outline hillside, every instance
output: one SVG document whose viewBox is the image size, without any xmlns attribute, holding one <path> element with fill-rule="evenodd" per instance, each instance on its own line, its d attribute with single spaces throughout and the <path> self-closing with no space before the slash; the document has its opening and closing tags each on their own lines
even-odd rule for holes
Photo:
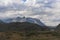
<svg viewBox="0 0 60 40">
<path fill-rule="evenodd" d="M 60 24 L 58 24 L 55 30 L 56 31 L 60 31 Z"/>
<path fill-rule="evenodd" d="M 45 28 L 44 30 L 45 26 L 44 28 L 41 26 L 33 23 L 25 22 L 14 22 L 10 23 L 3 23 L 1 24 L 0 22 L 0 31 L 25 31 L 23 32 L 28 31 L 34 31 L 32 30 L 36 31 L 39 31 L 46 30 Z"/>
</svg>

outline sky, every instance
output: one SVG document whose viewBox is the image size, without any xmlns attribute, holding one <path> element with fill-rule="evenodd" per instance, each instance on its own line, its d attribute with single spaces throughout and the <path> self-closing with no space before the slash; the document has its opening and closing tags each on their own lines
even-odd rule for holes
<svg viewBox="0 0 60 40">
<path fill-rule="evenodd" d="M 16 17 L 17 15 L 22 16 L 29 17 L 36 18 L 40 20 L 44 23 L 49 26 L 55 26 L 59 24 L 60 22 L 60 0 L 0 0 L 0 19 L 9 18 Z"/>
</svg>

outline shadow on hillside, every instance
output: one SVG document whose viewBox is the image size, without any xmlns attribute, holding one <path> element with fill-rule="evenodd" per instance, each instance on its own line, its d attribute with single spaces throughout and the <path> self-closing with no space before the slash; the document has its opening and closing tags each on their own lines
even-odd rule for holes
<svg viewBox="0 0 60 40">
<path fill-rule="evenodd" d="M 22 32 L 31 31 L 41 31 L 48 29 L 47 28 L 46 26 L 46 29 L 45 28 L 45 26 L 43 29 L 43 27 L 36 24 L 25 22 L 22 23 L 18 22 L 13 22 L 11 23 L 0 23 L 0 32 L 11 31 L 24 31 Z"/>
</svg>

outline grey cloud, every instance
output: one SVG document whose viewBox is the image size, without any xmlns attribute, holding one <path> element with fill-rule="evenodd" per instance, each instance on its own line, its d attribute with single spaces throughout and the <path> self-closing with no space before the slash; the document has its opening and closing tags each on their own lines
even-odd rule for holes
<svg viewBox="0 0 60 40">
<path fill-rule="evenodd" d="M 54 7 L 55 4 L 54 3 L 57 2 L 55 0 L 47 0 L 48 2 L 46 2 L 44 0 L 36 0 L 36 2 L 35 5 L 30 5 L 29 7 L 28 4 L 26 5 L 25 4 L 13 3 L 6 6 L 0 6 L 0 13 L 6 12 L 7 15 L 7 11 L 14 11 L 15 14 L 15 11 L 19 11 L 20 12 L 20 11 L 27 11 L 26 14 L 23 13 L 23 15 L 26 15 L 27 16 L 29 15 L 30 16 L 40 15 L 35 17 L 38 17 L 39 19 L 41 18 L 42 20 L 44 20 L 46 23 L 49 22 L 47 25 L 50 24 L 51 21 L 54 24 L 53 22 L 57 22 L 60 21 L 60 19 L 56 20 L 56 17 L 55 16 L 59 16 L 54 14 L 58 14 L 58 12 L 57 13 L 53 13 L 53 12 L 56 12 L 54 11 L 55 8 Z M 40 7 L 37 6 L 37 7 L 35 7 L 37 3 Z M 52 18 L 54 15 L 55 19 L 54 18 Z M 28 12 L 31 11 L 31 13 Z M 25 2 L 26 0 L 24 0 Z M 41 6 L 41 5 L 43 5 Z M 50 10 L 50 9 L 52 9 Z M 46 10 L 48 10 L 46 11 Z M 31 0 L 30 1 L 31 1 Z M 53 4 L 53 5 L 52 5 Z M 56 8 L 57 8 L 57 7 Z M 48 8 L 48 9 L 47 8 Z M 17 13 L 16 13 L 17 14 Z M 14 15 L 14 14 L 13 14 Z M 9 16 L 10 17 L 10 16 Z M 41 17 L 40 17 L 41 16 Z M 59 17 L 60 17 L 60 16 Z"/>
</svg>

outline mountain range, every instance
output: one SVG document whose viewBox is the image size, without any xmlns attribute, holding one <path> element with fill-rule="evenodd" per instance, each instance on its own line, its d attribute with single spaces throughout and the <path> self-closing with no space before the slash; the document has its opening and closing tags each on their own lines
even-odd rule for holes
<svg viewBox="0 0 60 40">
<path fill-rule="evenodd" d="M 35 25 L 37 29 L 42 29 L 47 30 L 45 29 L 52 31 L 60 29 L 59 26 L 60 28 L 60 23 L 59 25 L 55 27 L 47 26 L 42 22 L 38 19 L 34 18 L 26 17 L 28 18 L 24 17 L 16 17 L 14 18 L 9 18 L 0 20 L 0 30 L 5 28 L 8 29 L 9 27 L 13 29 L 15 28 L 15 30 L 17 26 L 18 27 L 23 30 L 22 27 L 25 29 L 25 28 L 30 29 L 28 28 L 33 28 L 34 27 L 35 29 Z M 34 26 L 33 27 L 33 25 L 34 25 Z"/>
</svg>

